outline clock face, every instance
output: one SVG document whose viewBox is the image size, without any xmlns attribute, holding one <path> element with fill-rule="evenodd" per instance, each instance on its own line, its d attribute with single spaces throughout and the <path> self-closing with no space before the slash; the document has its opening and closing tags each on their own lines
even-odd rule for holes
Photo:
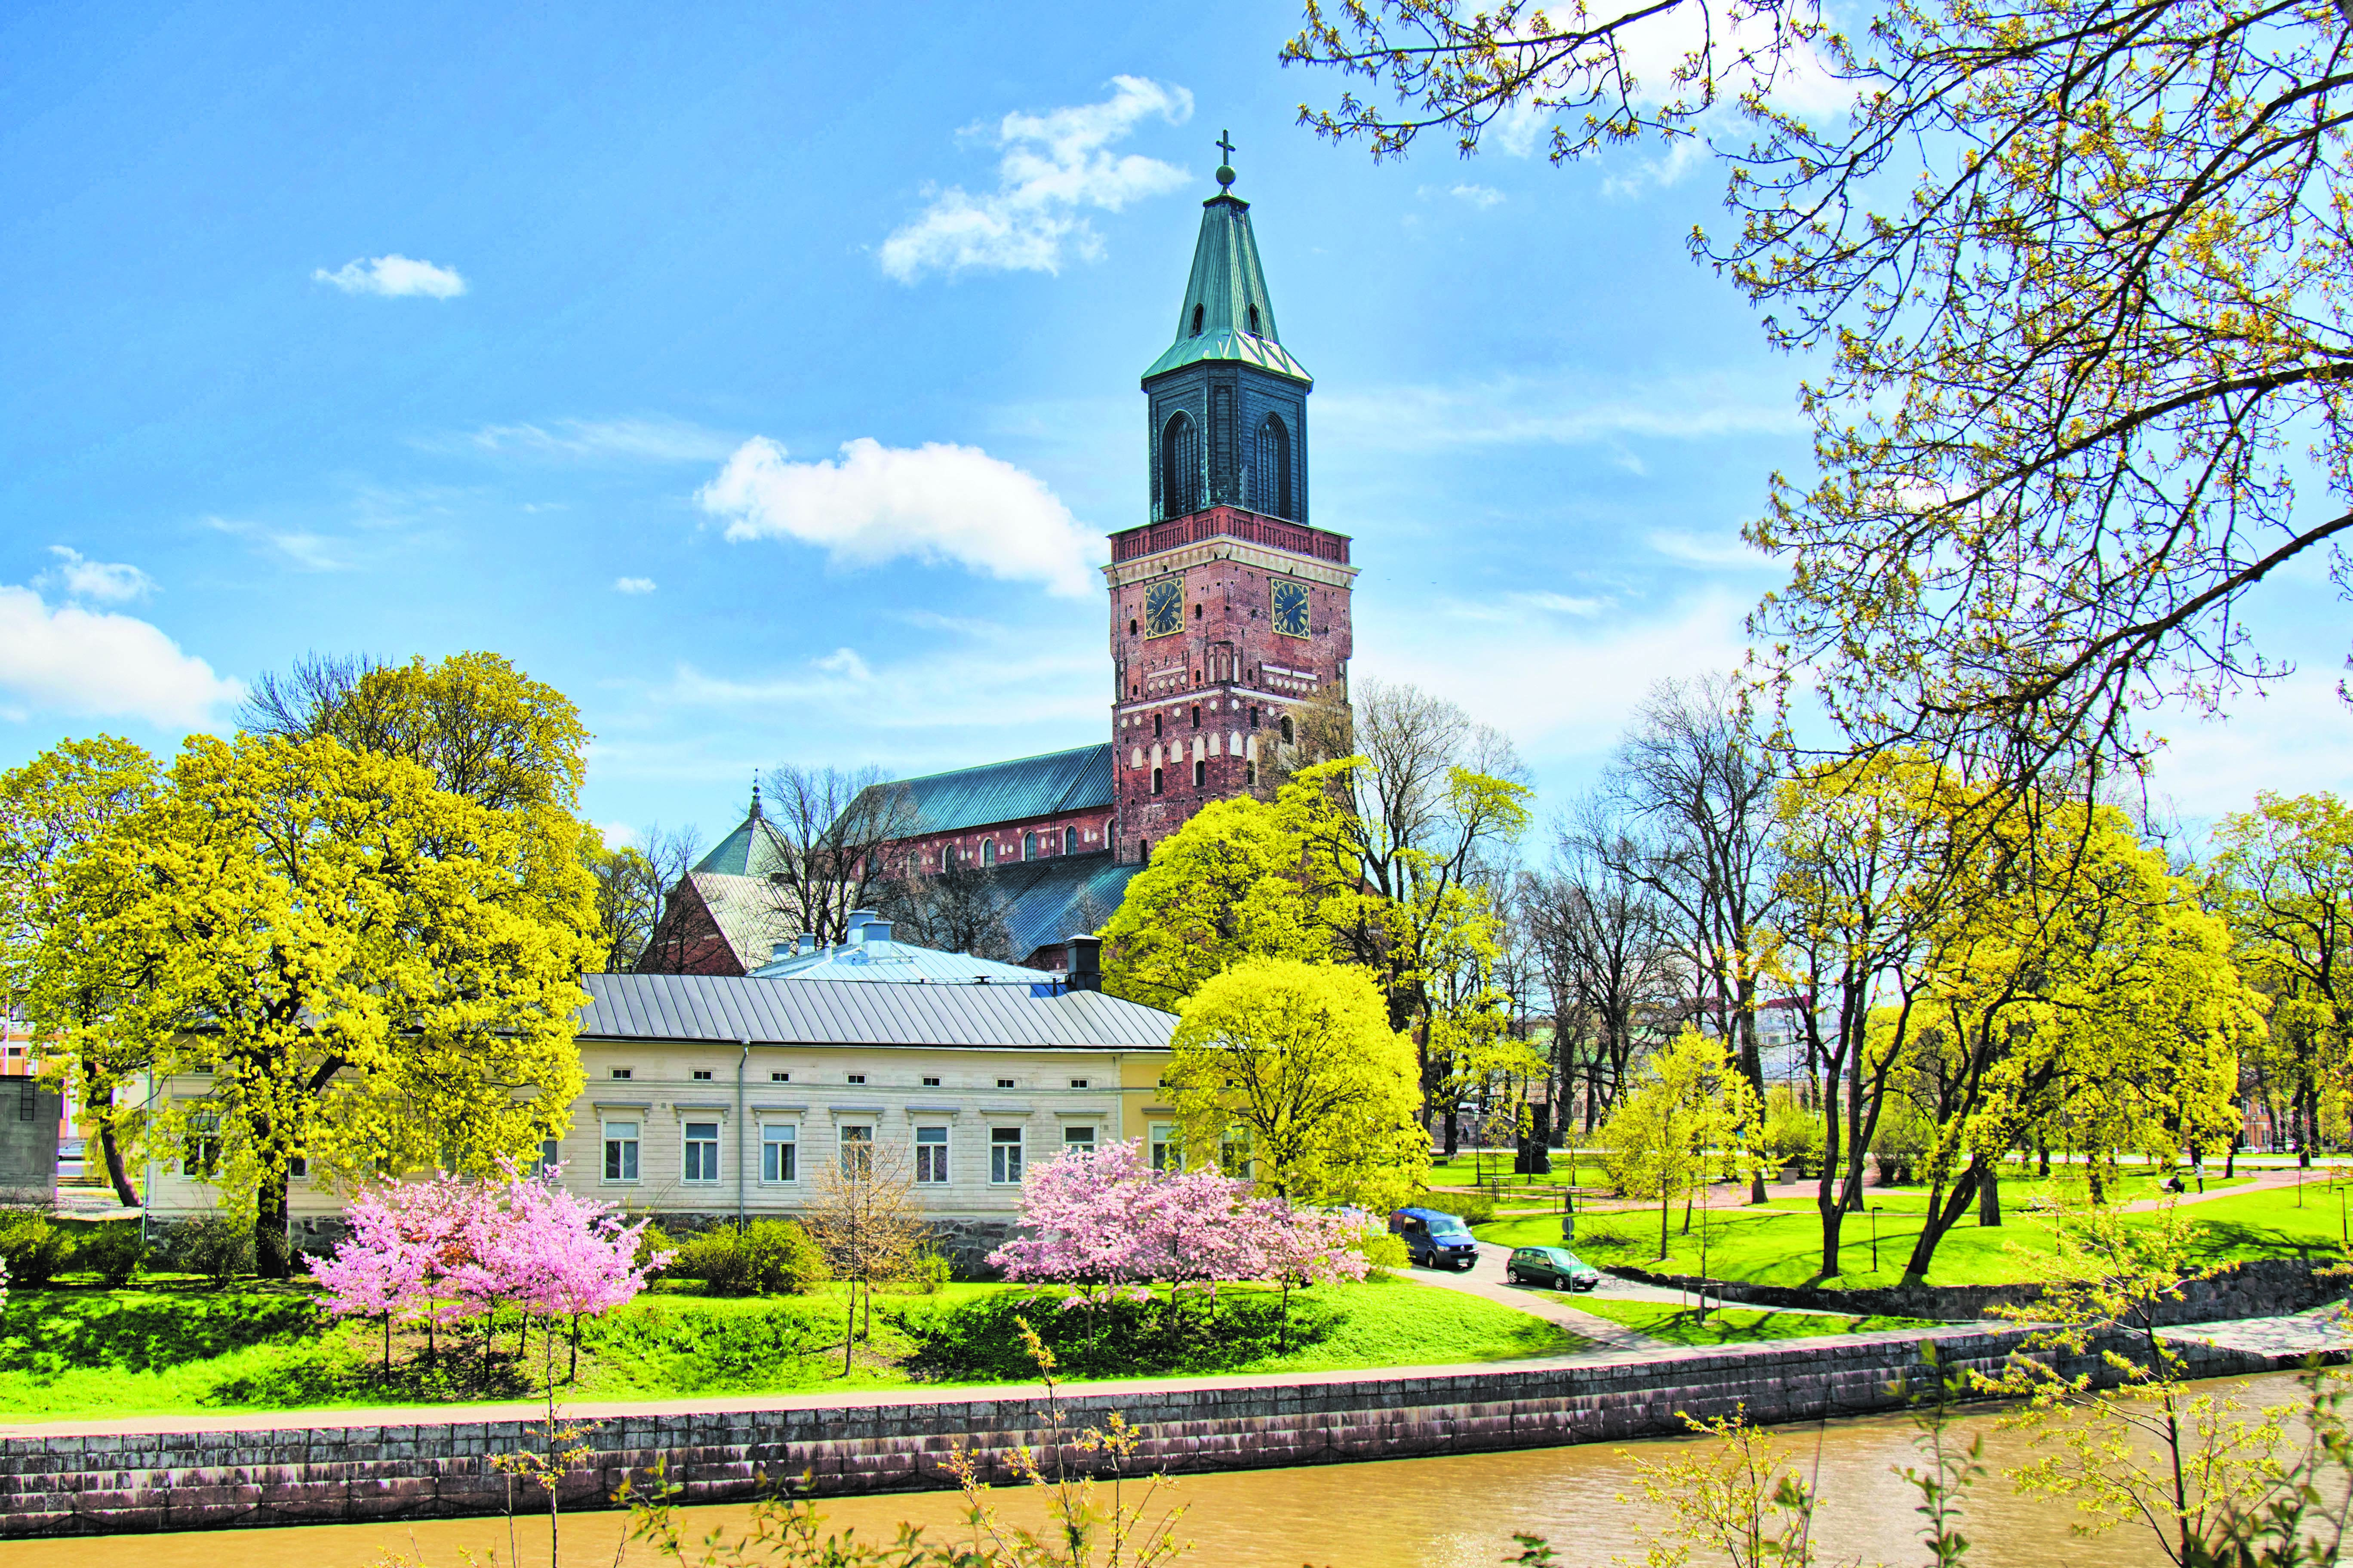
<svg viewBox="0 0 2353 1568">
<path fill-rule="evenodd" d="M 1310 636 L 1309 615 L 1309 594 L 1305 586 L 1293 582 L 1278 580 L 1272 585 L 1272 616 L 1274 630 L 1280 635 L 1303 638 Z"/>
<path fill-rule="evenodd" d="M 1166 577 L 1147 584 L 1145 598 L 1144 634 L 1147 637 L 1160 637 L 1176 633 L 1182 626 L 1183 593 L 1181 577 Z"/>
</svg>

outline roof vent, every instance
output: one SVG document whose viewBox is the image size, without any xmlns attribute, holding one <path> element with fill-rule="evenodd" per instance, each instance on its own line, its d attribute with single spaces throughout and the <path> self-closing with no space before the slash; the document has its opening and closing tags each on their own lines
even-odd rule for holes
<svg viewBox="0 0 2353 1568">
<path fill-rule="evenodd" d="M 889 942 L 892 938 L 893 922 L 877 918 L 869 918 L 863 928 L 863 941 L 868 943 Z"/>
<path fill-rule="evenodd" d="M 773 942 L 770 963 L 780 963 L 795 955 L 797 952 L 807 950 L 798 948 L 795 942 L 783 941 Z M 801 940 L 807 941 L 805 935 Z"/>
<path fill-rule="evenodd" d="M 817 952 L 818 942 L 814 933 L 805 931 L 797 935 L 794 944 L 794 951 L 800 954 L 808 954 Z"/>
</svg>

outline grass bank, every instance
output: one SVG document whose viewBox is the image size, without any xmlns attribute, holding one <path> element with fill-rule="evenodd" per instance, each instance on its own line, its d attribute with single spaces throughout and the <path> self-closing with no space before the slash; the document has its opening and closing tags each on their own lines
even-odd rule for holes
<svg viewBox="0 0 2353 1568">
<path fill-rule="evenodd" d="M 847 1375 L 842 1373 L 843 1296 L 830 1288 L 800 1297 L 723 1298 L 687 1285 L 659 1284 L 628 1307 L 584 1325 L 577 1377 L 561 1385 L 563 1398 L 629 1399 L 988 1383 L 1030 1377 L 1013 1319 L 1025 1315 L 1049 1341 L 1072 1381 L 1137 1375 L 1297 1372 L 1496 1361 L 1573 1350 L 1585 1342 L 1560 1327 L 1481 1299 L 1396 1279 L 1293 1291 L 1286 1322 L 1276 1291 L 1231 1287 L 1170 1314 L 1164 1297 L 1103 1312 L 1061 1310 L 1060 1293 L 1004 1285 L 950 1285 L 932 1295 L 880 1296 Z M 429 1358 L 420 1333 L 396 1333 L 389 1373 L 378 1324 L 325 1321 L 306 1288 L 245 1283 L 219 1289 L 169 1276 L 124 1289 L 57 1288 L 12 1290 L 0 1321 L 0 1419 L 100 1418 L 206 1411 L 452 1405 L 526 1396 L 543 1355 L 538 1339 L 518 1358 L 512 1319 L 486 1358 L 477 1334 L 438 1334 Z M 558 1374 L 569 1365 L 568 1344 L 557 1352 Z"/>
<path fill-rule="evenodd" d="M 1863 1289 L 1897 1285 L 1924 1221 L 1926 1194 L 1915 1190 L 1868 1188 L 1866 1210 L 1843 1220 L 1837 1269 L 1823 1272 L 1820 1216 L 1811 1205 L 1782 1199 L 1760 1207 L 1738 1205 L 1736 1191 L 1717 1189 L 1717 1207 L 1693 1215 L 1687 1233 L 1680 1206 L 1671 1215 L 1666 1257 L 1661 1258 L 1658 1212 L 1652 1208 L 1579 1215 L 1573 1248 L 1596 1266 L 1626 1265 L 1665 1273 L 1701 1274 L 1713 1278 L 1765 1284 Z M 2347 1258 L 2353 1220 L 2347 1191 L 2316 1181 L 2304 1187 L 2235 1191 L 2179 1210 L 2214 1263 L 2284 1258 L 2322 1265 Z M 2005 1223 L 1984 1227 L 1971 1216 L 1942 1237 L 1926 1281 L 1933 1285 L 2006 1284 L 2042 1279 L 2057 1247 L 2057 1218 L 2036 1203 L 2044 1194 L 2032 1184 L 2005 1185 Z M 1503 1220 L 1475 1228 L 1482 1240 L 1510 1246 L 1558 1244 L 1558 1220 L 1550 1215 Z M 2121 1202 L 2147 1197 L 2150 1184 L 2143 1180 L 2126 1187 Z M 2130 1224 L 2155 1224 L 2156 1214 L 2126 1215 Z"/>
</svg>

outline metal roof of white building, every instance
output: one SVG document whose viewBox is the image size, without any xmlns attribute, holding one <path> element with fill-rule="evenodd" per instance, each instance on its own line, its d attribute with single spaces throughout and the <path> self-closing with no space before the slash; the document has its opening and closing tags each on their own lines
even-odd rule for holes
<svg viewBox="0 0 2353 1568">
<path fill-rule="evenodd" d="M 963 984 L 881 981 L 856 983 L 709 975 L 653 973 L 584 975 L 593 1002 L 582 1012 L 580 1039 L 718 1041 L 785 1044 L 1166 1049 L 1177 1020 L 1175 1015 L 1092 991 L 1069 991 L 1042 975 L 1033 984 Z"/>
</svg>

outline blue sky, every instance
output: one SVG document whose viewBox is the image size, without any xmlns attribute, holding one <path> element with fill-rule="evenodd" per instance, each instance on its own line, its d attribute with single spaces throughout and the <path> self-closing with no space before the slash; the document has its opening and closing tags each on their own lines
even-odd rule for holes
<svg viewBox="0 0 2353 1568">
<path fill-rule="evenodd" d="M 1170 340 L 1219 131 L 1231 130 L 1285 344 L 1311 369 L 1315 521 L 1356 538 L 1357 671 L 1421 682 L 1513 733 L 1554 807 L 1584 784 L 1648 684 L 1736 661 L 1741 615 L 1774 580 L 1736 542 L 1774 468 L 1804 470 L 1793 362 L 1767 353 L 1746 306 L 1683 253 L 1691 226 L 1716 219 L 1720 179 L 1704 162 L 1633 151 L 1562 171 L 1505 146 L 1465 164 L 1441 148 L 1381 168 L 1292 123 L 1335 83 L 1275 64 L 1297 16 L 1283 5 L 845 11 L 839 7 L 12 6 L 0 33 L 0 765 L 100 729 L 164 749 L 229 717 L 241 682 L 314 649 L 400 657 L 493 648 L 575 697 L 596 735 L 587 806 L 599 824 L 733 824 L 754 771 L 786 760 L 923 772 L 1092 742 L 1108 732 L 1102 535 L 1144 520 L 1142 370 Z M 2304 673 L 2225 726 L 2182 723 L 2158 783 L 2194 817 L 2240 806 L 2256 788 L 2344 787 L 2338 608 L 2317 570 L 2272 589 L 2253 621 Z"/>
</svg>

